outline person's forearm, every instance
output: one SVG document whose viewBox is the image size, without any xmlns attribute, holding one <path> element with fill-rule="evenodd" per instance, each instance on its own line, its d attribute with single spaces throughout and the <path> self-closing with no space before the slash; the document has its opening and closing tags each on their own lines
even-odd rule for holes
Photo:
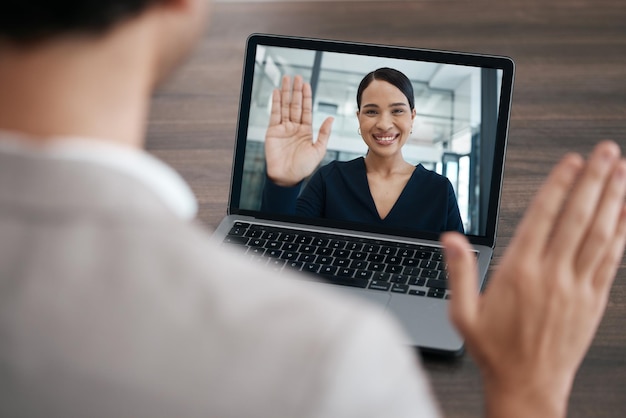
<svg viewBox="0 0 626 418">
<path fill-rule="evenodd" d="M 520 381 L 518 385 L 509 385 L 509 387 L 493 382 L 486 382 L 484 386 L 485 394 L 485 414 L 487 418 L 525 418 L 530 417 L 553 418 L 562 418 L 566 417 L 568 401 L 569 387 L 559 388 L 552 385 L 530 385 Z"/>
</svg>

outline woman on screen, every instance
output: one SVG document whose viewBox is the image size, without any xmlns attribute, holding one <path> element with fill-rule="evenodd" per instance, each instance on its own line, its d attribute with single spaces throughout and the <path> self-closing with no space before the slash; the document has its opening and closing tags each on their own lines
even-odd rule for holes
<svg viewBox="0 0 626 418">
<path fill-rule="evenodd" d="M 284 76 L 281 89 L 273 91 L 271 115 L 265 141 L 265 154 L 267 166 L 267 177 L 263 195 L 261 211 L 363 223 L 419 231 L 439 232 L 453 230 L 464 232 L 457 201 L 451 183 L 447 178 L 425 168 L 419 163 L 416 167 L 403 159 L 402 148 L 410 135 L 415 114 L 413 86 L 403 73 L 391 68 L 381 68 L 367 74 L 361 82 L 357 91 L 357 116 L 359 123 L 359 133 L 368 147 L 366 155 L 350 161 L 334 161 L 316 170 L 325 154 L 333 119 L 328 117 L 321 125 L 317 141 L 313 141 L 312 122 L 312 88 L 297 75 L 294 79 L 292 89 L 290 77 Z M 300 192 L 303 180 L 311 176 L 305 188 Z"/>
</svg>

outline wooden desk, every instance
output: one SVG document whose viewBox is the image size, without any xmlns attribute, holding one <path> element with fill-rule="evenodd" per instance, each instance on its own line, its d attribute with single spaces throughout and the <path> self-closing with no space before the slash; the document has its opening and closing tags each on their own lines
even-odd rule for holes
<svg viewBox="0 0 626 418">
<path fill-rule="evenodd" d="M 193 57 L 155 97 L 147 135 L 147 148 L 178 169 L 190 184 L 200 201 L 200 219 L 209 226 L 215 226 L 224 214 L 226 208 L 245 39 L 253 31 L 508 55 L 516 61 L 517 69 L 497 247 L 494 261 L 496 265 L 532 195 L 552 165 L 565 151 L 576 151 L 586 154 L 599 139 L 614 138 L 626 148 L 626 4 L 623 0 L 427 1 L 355 1 L 268 3 L 232 3 L 226 0 L 214 5 L 211 25 L 205 38 Z M 569 417 L 623 417 L 626 413 L 626 270 L 623 263 L 610 298 L 609 306 L 596 338 L 579 372 L 572 394 Z M 479 373 L 469 355 L 456 361 L 426 358 L 425 364 L 447 417 L 478 417 L 483 412 Z"/>
</svg>

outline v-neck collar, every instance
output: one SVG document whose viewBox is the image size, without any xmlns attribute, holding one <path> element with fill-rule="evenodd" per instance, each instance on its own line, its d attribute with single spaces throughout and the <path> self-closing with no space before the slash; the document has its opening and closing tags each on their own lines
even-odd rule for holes
<svg viewBox="0 0 626 418">
<path fill-rule="evenodd" d="M 398 205 L 398 202 L 402 200 L 404 195 L 407 191 L 408 187 L 413 180 L 418 169 L 418 166 L 416 166 L 404 187 L 396 200 L 387 214 L 383 219 L 378 211 L 373 197 L 370 188 L 369 182 L 367 176 L 367 169 L 365 163 L 364 157 L 360 157 L 360 159 L 362 170 L 362 176 L 361 178 L 364 183 L 364 190 L 367 190 L 368 198 L 368 202 L 371 210 L 375 215 L 378 220 L 383 223 L 387 221 L 395 210 Z"/>
</svg>

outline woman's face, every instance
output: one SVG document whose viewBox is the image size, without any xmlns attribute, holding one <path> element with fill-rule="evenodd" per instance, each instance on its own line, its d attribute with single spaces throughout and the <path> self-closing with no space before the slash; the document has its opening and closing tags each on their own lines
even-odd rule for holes
<svg viewBox="0 0 626 418">
<path fill-rule="evenodd" d="M 411 110 L 408 100 L 401 90 L 386 81 L 374 80 L 363 91 L 361 101 L 361 108 L 357 113 L 361 134 L 370 151 L 380 156 L 390 156 L 398 153 L 406 142 L 412 129 L 412 125 L 416 110 Z"/>
</svg>

